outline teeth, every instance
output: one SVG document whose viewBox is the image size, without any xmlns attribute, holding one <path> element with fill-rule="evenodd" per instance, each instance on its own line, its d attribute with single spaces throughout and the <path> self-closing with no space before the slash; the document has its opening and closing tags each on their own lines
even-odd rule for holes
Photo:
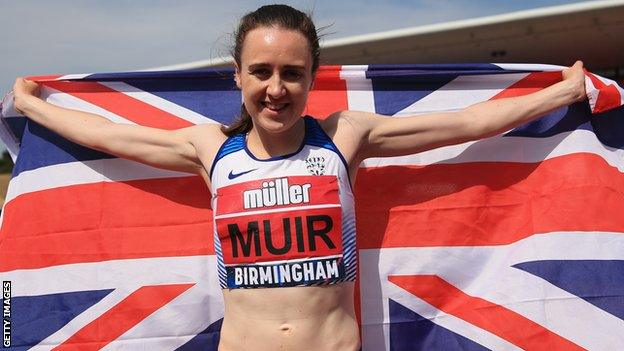
<svg viewBox="0 0 624 351">
<path fill-rule="evenodd" d="M 268 102 L 264 102 L 265 107 L 272 110 L 280 110 L 286 106 L 288 104 L 273 104 Z"/>
</svg>

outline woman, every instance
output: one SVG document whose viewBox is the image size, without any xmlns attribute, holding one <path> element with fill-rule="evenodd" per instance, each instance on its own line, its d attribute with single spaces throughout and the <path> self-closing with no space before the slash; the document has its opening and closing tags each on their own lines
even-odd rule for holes
<svg viewBox="0 0 624 351">
<path fill-rule="evenodd" d="M 218 254 L 218 268 L 225 304 L 225 315 L 221 333 L 219 350 L 357 350 L 360 346 L 353 296 L 355 271 L 354 224 L 351 188 L 360 162 L 366 158 L 404 155 L 495 135 L 532 120 L 562 106 L 585 99 L 584 76 L 581 61 L 563 71 L 564 80 L 531 95 L 476 104 L 458 112 L 403 118 L 392 118 L 356 111 L 339 111 L 322 121 L 301 117 L 319 64 L 319 46 L 315 27 L 308 16 L 283 4 L 262 7 L 242 18 L 237 32 L 234 53 L 236 82 L 243 95 L 242 118 L 235 125 L 225 128 L 210 124 L 169 131 L 139 126 L 115 124 L 99 116 L 53 106 L 37 98 L 37 84 L 18 78 L 14 85 L 15 107 L 33 120 L 79 144 L 108 153 L 158 167 L 201 175 L 211 189 L 215 214 L 215 247 Z"/>
</svg>

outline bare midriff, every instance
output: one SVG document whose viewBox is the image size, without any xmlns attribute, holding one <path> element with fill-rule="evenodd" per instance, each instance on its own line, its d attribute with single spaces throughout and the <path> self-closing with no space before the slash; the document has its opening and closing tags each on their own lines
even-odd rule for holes
<svg viewBox="0 0 624 351">
<path fill-rule="evenodd" d="M 225 314 L 220 337 L 219 351 L 266 350 L 333 350 L 358 351 L 360 344 L 359 332 L 354 309 L 354 282 L 331 285 L 308 287 L 241 289 L 223 290 L 225 306 Z"/>
</svg>

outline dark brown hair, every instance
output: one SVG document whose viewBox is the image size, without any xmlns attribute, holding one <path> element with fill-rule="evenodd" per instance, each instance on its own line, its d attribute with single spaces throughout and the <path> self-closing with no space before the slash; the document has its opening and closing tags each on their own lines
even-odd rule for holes
<svg viewBox="0 0 624 351">
<path fill-rule="evenodd" d="M 241 68 L 241 55 L 244 42 L 246 35 L 252 30 L 261 27 L 274 27 L 298 31 L 305 36 L 308 42 L 312 59 L 312 74 L 314 74 L 319 66 L 320 48 L 318 35 L 312 19 L 306 14 L 287 5 L 267 5 L 259 8 L 255 11 L 247 14 L 242 18 L 235 33 L 235 42 L 232 54 L 237 65 Z M 228 136 L 250 131 L 253 125 L 252 120 L 244 104 L 242 104 L 240 117 L 232 125 L 222 127 L 222 132 Z"/>
</svg>

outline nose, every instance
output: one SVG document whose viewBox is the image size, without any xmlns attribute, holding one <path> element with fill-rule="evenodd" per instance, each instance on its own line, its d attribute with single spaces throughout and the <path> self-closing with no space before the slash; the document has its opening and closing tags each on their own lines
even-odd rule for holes
<svg viewBox="0 0 624 351">
<path fill-rule="evenodd" d="M 267 94 L 274 98 L 279 98 L 285 95 L 286 91 L 285 88 L 284 83 L 279 74 L 275 74 L 268 80 Z"/>
</svg>

